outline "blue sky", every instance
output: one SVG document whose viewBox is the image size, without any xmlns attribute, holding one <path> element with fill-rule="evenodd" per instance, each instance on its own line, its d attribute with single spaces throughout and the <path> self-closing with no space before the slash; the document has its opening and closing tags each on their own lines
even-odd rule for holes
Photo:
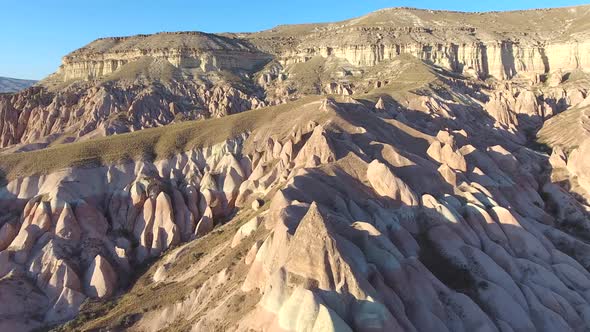
<svg viewBox="0 0 590 332">
<path fill-rule="evenodd" d="M 166 31 L 196 30 L 210 32 L 221 32 L 256 31 L 270 28 L 279 24 L 303 23 L 337 21 L 362 15 L 381 8 L 401 6 L 468 11 L 507 10 L 566 6 L 584 4 L 584 1 L 563 0 L 459 1 L 428 0 L 410 1 L 380 0 L 267 0 L 263 1 L 231 0 L 209 0 L 205 1 L 173 0 L 164 1 L 136 0 L 104 0 L 98 1 L 74 0 L 1 0 L 0 13 L 0 76 L 36 79 L 42 78 L 56 70 L 63 55 L 90 42 L 99 37 L 128 35 Z"/>
</svg>

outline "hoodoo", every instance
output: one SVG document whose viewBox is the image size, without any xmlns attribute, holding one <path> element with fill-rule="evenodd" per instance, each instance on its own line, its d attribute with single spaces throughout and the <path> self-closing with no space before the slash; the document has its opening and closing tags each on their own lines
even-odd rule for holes
<svg viewBox="0 0 590 332">
<path fill-rule="evenodd" d="M 181 32 L 102 38 L 66 55 L 57 71 L 30 88 L 0 95 L 0 331 L 403 331 L 584 331 L 590 329 L 590 112 L 590 5 L 555 9 L 478 13 L 393 8 L 334 23 L 280 26 L 255 33 L 222 33 Z"/>
</svg>

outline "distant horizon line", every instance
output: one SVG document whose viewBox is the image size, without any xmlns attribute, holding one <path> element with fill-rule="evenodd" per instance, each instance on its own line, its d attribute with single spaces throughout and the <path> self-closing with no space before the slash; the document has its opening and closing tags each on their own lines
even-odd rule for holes
<svg viewBox="0 0 590 332">
<path fill-rule="evenodd" d="M 34 79 L 24 78 L 20 78 L 8 76 L 4 76 L 0 74 L 0 79 L 8 79 L 24 81 L 38 82 L 41 79 Z"/>
<path fill-rule="evenodd" d="M 356 19 L 376 13 L 394 10 L 411 10 L 427 12 L 444 13 L 451 13 L 471 15 L 481 15 L 486 14 L 509 13 L 559 10 L 586 7 L 590 7 L 590 3 L 576 5 L 517 9 L 478 11 L 468 11 L 444 9 L 423 8 L 407 6 L 402 6 L 386 7 L 348 18 L 343 20 L 329 21 L 324 21 L 297 23 L 291 23 L 279 24 L 269 28 L 250 31 L 214 31 L 192 30 L 166 30 L 144 33 L 135 33 L 123 35 L 113 35 L 95 38 L 88 43 L 79 47 L 71 52 L 82 48 L 91 43 L 99 40 L 116 39 L 122 39 L 160 34 L 168 34 L 197 33 L 216 35 L 231 34 L 235 35 L 244 34 L 252 34 L 266 31 L 270 31 L 279 27 L 328 24 L 338 23 Z M 0 72 L 0 78 L 28 81 L 33 81 L 37 82 L 42 80 L 50 74 L 37 78 L 25 78 L 10 76 L 5 76 Z M 70 53 L 65 53 L 62 58 L 68 55 Z"/>
<path fill-rule="evenodd" d="M 585 4 L 565 6 L 549 7 L 543 7 L 523 9 L 501 10 L 477 11 L 466 11 L 442 9 L 421 8 L 417 7 L 404 6 L 386 7 L 365 13 L 358 16 L 354 16 L 343 20 L 331 21 L 323 21 L 299 23 L 291 23 L 279 24 L 267 29 L 248 31 L 215 31 L 193 30 L 163 30 L 150 33 L 138 33 L 123 35 L 98 37 L 92 41 L 110 39 L 114 39 L 147 36 L 159 34 L 171 34 L 194 33 L 212 34 L 216 35 L 227 34 L 250 34 L 272 30 L 278 27 L 307 25 L 326 24 L 338 23 L 363 17 L 371 14 L 389 10 L 399 10 L 399 9 L 447 13 L 470 14 L 483 14 L 506 13 L 511 13 L 531 11 L 545 11 L 584 7 L 590 7 L 590 3 Z"/>
</svg>

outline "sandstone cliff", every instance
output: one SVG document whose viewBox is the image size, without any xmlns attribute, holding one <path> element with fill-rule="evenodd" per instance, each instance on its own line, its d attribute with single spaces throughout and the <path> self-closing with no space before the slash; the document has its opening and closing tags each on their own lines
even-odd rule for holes
<svg viewBox="0 0 590 332">
<path fill-rule="evenodd" d="M 358 330 L 370 325 L 376 330 L 473 330 L 476 326 L 492 331 L 508 328 L 526 330 L 581 330 L 590 324 L 585 314 L 590 305 L 584 294 L 588 280 L 586 246 L 588 207 L 544 175 L 551 162 L 547 155 L 528 149 L 526 131 L 551 108 L 577 103 L 576 99 L 549 99 L 587 89 L 586 85 L 546 87 L 543 99 L 519 86 L 489 86 L 471 79 L 451 78 L 446 73 L 417 89 L 399 90 L 398 100 L 381 93 L 360 101 L 347 96 L 320 99 L 316 98 L 200 122 L 169 125 L 165 130 L 173 133 L 180 126 L 194 129 L 179 136 L 192 143 L 200 131 L 226 123 L 229 128 L 208 130 L 208 144 L 178 146 L 179 152 L 139 161 L 131 148 L 115 157 L 103 156 L 103 145 L 125 143 L 130 147 L 149 143 L 156 147 L 167 144 L 151 130 L 35 151 L 6 155 L 0 164 L 8 179 L 0 200 L 3 216 L 0 237 L 2 266 L 0 286 L 11 299 L 22 300 L 21 294 L 34 290 L 36 306 L 0 307 L 4 329 L 26 329 L 50 325 L 82 315 L 62 329 L 122 328 L 140 331 L 169 329 L 220 330 Z M 154 260 L 158 261 L 128 289 L 129 273 Z M 64 156 L 59 160 L 42 161 L 42 171 L 34 161 L 51 152 Z M 99 157 L 110 162 L 100 165 L 89 162 Z M 114 298 L 113 310 L 100 304 Z M 83 155 L 69 153 L 75 146 Z M 559 306 L 548 306 L 557 297 Z"/>
<path fill-rule="evenodd" d="M 359 18 L 335 23 L 304 26 L 286 26 L 246 36 L 264 49 L 272 50 L 285 64 L 304 61 L 317 55 L 341 58 L 356 66 L 372 66 L 403 54 L 409 54 L 457 72 L 484 78 L 491 76 L 497 79 L 510 79 L 520 74 L 531 77 L 560 70 L 569 71 L 577 69 L 587 69 L 590 64 L 587 24 L 590 8 L 585 6 L 567 8 L 501 13 L 465 13 L 397 8 L 382 10 Z"/>
<path fill-rule="evenodd" d="M 117 71 L 126 65 L 144 57 L 150 57 L 165 60 L 175 67 L 184 69 L 194 74 L 225 70 L 237 72 L 241 71 L 248 72 L 266 63 L 270 57 L 243 40 L 216 35 L 197 32 L 180 32 L 178 33 L 162 33 L 151 35 L 141 35 L 130 37 L 108 38 L 99 39 L 65 56 L 62 61 L 62 65 L 56 74 L 63 76 L 63 81 L 78 80 L 87 80 L 104 77 Z"/>
<path fill-rule="evenodd" d="M 586 6 L 575 7 L 502 13 L 465 13 L 398 8 L 382 10 L 362 17 L 335 23 L 298 26 L 280 26 L 274 29 L 251 34 L 236 34 L 216 35 L 193 32 L 167 33 L 100 39 L 64 57 L 62 66 L 58 72 L 65 80 L 98 78 L 114 72 L 124 65 L 146 55 L 164 59 L 176 67 L 187 70 L 199 68 L 202 73 L 217 70 L 250 71 L 274 58 L 286 65 L 306 61 L 315 56 L 341 58 L 353 66 L 370 67 L 406 53 L 457 72 L 485 78 L 509 79 L 521 74 L 533 77 L 560 70 L 587 69 L 590 65 L 588 34 L 585 23 L 590 17 L 590 8 Z"/>
<path fill-rule="evenodd" d="M 0 193 L 0 330 L 28 330 L 54 328 L 58 330 L 203 331 L 585 331 L 590 325 L 590 225 L 587 123 L 589 96 L 587 30 L 588 6 L 557 9 L 501 13 L 470 14 L 397 8 L 338 23 L 280 27 L 254 34 L 169 33 L 98 40 L 65 57 L 61 69 L 38 86 L 0 98 Z"/>
<path fill-rule="evenodd" d="M 464 13 L 397 8 L 379 11 L 359 18 L 335 23 L 279 27 L 258 33 L 217 35 L 195 32 L 166 33 L 99 39 L 65 56 L 58 71 L 41 82 L 40 87 L 11 96 L 0 96 L 0 147 L 21 144 L 17 149 L 36 149 L 57 141 L 79 140 L 88 137 L 108 135 L 162 125 L 177 121 L 230 114 L 262 106 L 278 104 L 310 94 L 329 94 L 352 95 L 386 87 L 394 82 L 418 80 L 399 75 L 415 74 L 399 68 L 400 59 L 412 57 L 453 72 L 476 78 L 524 82 L 527 87 L 559 84 L 566 76 L 587 70 L 590 64 L 587 22 L 590 10 L 587 6 L 503 13 Z M 546 96 L 542 100 L 553 100 L 553 96 Z M 551 111 L 538 111 L 551 116 Z"/>
</svg>

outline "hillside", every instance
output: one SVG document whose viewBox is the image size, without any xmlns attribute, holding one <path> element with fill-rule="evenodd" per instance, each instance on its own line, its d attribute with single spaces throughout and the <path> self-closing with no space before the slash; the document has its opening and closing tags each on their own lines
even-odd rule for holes
<svg viewBox="0 0 590 332">
<path fill-rule="evenodd" d="M 33 80 L 27 80 L 19 79 L 4 77 L 0 77 L 0 93 L 4 93 L 17 92 L 24 89 L 30 87 L 37 82 Z"/>
<path fill-rule="evenodd" d="M 284 26 L 255 33 L 164 32 L 152 35 L 101 38 L 65 56 L 59 69 L 32 88 L 0 96 L 0 331 L 563 331 L 584 331 L 590 329 L 590 195 L 588 117 L 590 102 L 590 6 L 510 12 L 470 13 L 394 8 L 339 22 Z"/>
<path fill-rule="evenodd" d="M 498 13 L 467 13 L 398 8 L 386 9 L 353 19 L 335 23 L 280 26 L 270 30 L 253 33 L 210 34 L 198 32 L 180 32 L 101 38 L 63 57 L 60 69 L 40 82 L 38 89 L 0 98 L 0 114 L 2 118 L 18 118 L 19 129 L 8 123 L 0 127 L 0 148 L 21 144 L 25 150 L 48 146 L 54 142 L 82 140 L 86 138 L 116 134 L 169 124 L 174 122 L 224 116 L 251 109 L 279 104 L 308 95 L 334 94 L 338 95 L 361 94 L 394 81 L 400 58 L 414 58 L 463 76 L 486 80 L 510 80 L 535 85 L 545 82 L 552 74 L 587 70 L 590 66 L 587 19 L 590 12 L 590 6 Z M 45 120 L 46 112 L 57 115 Z M 147 110 L 151 114 L 147 117 L 141 116 Z"/>
</svg>

